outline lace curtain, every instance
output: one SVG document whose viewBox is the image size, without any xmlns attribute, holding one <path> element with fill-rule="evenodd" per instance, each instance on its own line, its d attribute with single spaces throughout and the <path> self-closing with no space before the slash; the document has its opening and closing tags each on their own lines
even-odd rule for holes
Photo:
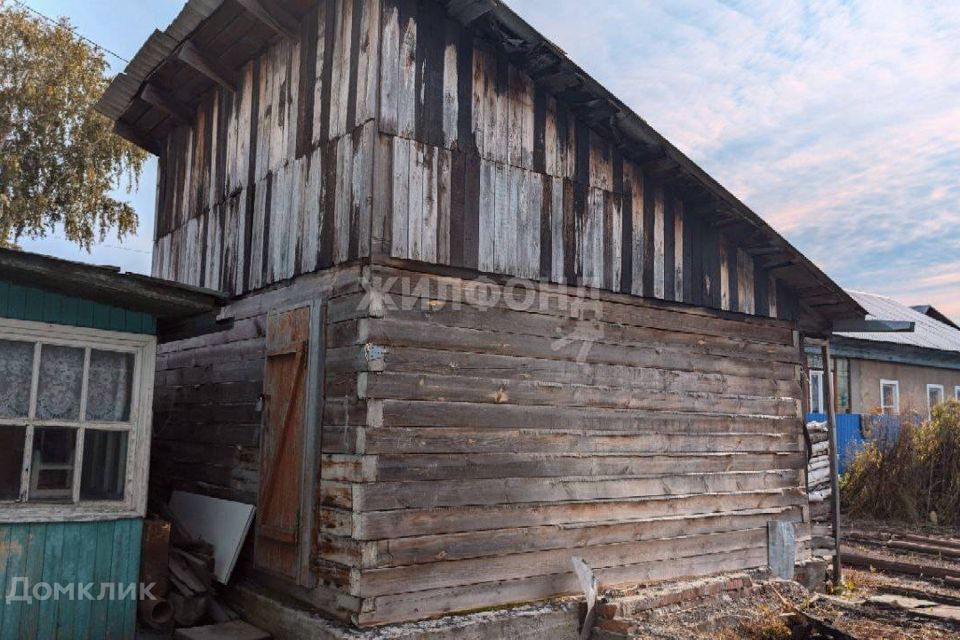
<svg viewBox="0 0 960 640">
<path fill-rule="evenodd" d="M 55 345 L 43 345 L 41 349 L 40 369 L 36 413 L 37 418 L 46 420 L 51 419 L 78 420 L 82 387 L 84 349 Z"/>
<path fill-rule="evenodd" d="M 0 340 L 0 417 L 24 417 L 28 415 L 33 362 L 34 344 L 29 342 Z"/>
<path fill-rule="evenodd" d="M 134 358 L 132 354 L 115 352 L 91 350 L 86 411 L 86 420 L 121 422 L 129 420 L 133 378 Z"/>
</svg>

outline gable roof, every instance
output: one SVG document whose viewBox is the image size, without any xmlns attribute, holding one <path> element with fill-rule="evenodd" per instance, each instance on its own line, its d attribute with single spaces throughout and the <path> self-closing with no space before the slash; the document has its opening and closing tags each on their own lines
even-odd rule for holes
<svg viewBox="0 0 960 640">
<path fill-rule="evenodd" d="M 911 308 L 930 317 L 935 319 L 956 329 L 960 330 L 960 327 L 948 317 L 932 305 L 911 305 Z"/>
<path fill-rule="evenodd" d="M 152 315 L 159 319 L 178 319 L 213 310 L 226 300 L 226 295 L 220 292 L 181 284 L 133 273 L 121 273 L 118 268 L 99 266 L 61 259 L 41 254 L 0 248 L 0 280 L 15 284 L 25 285 L 65 295 L 78 297 Z"/>
<path fill-rule="evenodd" d="M 851 296 L 868 310 L 868 319 L 909 321 L 915 323 L 915 330 L 910 332 L 875 333 L 865 332 L 837 332 L 837 337 L 897 345 L 903 345 L 956 353 L 960 355 L 960 330 L 937 319 L 888 297 L 864 292 L 850 291 Z"/>
<path fill-rule="evenodd" d="M 862 318 L 866 311 L 837 284 L 760 217 L 666 139 L 500 0 L 440 0 L 448 15 L 498 47 L 533 80 L 570 107 L 576 115 L 605 138 L 615 143 L 623 155 L 643 165 L 644 171 L 667 184 L 684 198 L 685 207 L 723 229 L 725 235 L 753 256 L 762 259 L 764 268 L 792 289 L 800 301 L 800 315 L 808 332 L 828 334 L 832 320 Z M 164 32 L 155 31 L 123 72 L 112 83 L 96 107 L 116 122 L 117 133 L 155 153 L 158 141 L 175 125 L 175 109 L 156 107 L 165 100 L 192 109 L 215 82 L 181 61 L 185 47 L 200 51 L 224 75 L 231 75 L 273 40 L 295 32 L 294 23 L 314 3 L 303 0 L 189 0 L 179 15 Z M 144 90 L 150 91 L 149 101 L 144 99 Z M 155 86 L 164 85 L 159 96 Z M 162 76 L 163 82 L 149 82 Z"/>
</svg>

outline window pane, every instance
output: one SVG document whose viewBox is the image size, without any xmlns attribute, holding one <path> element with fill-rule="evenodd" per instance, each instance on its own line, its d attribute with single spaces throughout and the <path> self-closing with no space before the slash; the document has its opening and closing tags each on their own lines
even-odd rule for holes
<svg viewBox="0 0 960 640">
<path fill-rule="evenodd" d="M 813 373 L 810 378 L 811 407 L 812 413 L 822 413 L 822 374 Z"/>
<path fill-rule="evenodd" d="M 847 359 L 836 359 L 837 391 L 837 396 L 838 408 L 844 412 L 849 412 L 851 405 L 850 373 L 849 362 Z"/>
<path fill-rule="evenodd" d="M 133 377 L 134 355 L 129 353 L 91 350 L 86 411 L 86 420 L 124 422 L 129 420 Z"/>
<path fill-rule="evenodd" d="M 30 473 L 31 477 L 29 501 L 70 501 L 72 497 L 72 486 L 76 439 L 76 430 L 65 428 L 37 427 L 34 431 L 33 448 Z"/>
<path fill-rule="evenodd" d="M 34 344 L 29 342 L 0 340 L 0 403 L 0 417 L 27 417 L 29 410 L 30 389 L 32 378 Z"/>
<path fill-rule="evenodd" d="M 115 431 L 102 431 L 86 429 L 84 439 L 83 462 L 80 496 L 81 500 L 122 500 L 124 496 L 128 437 L 128 433 Z"/>
<path fill-rule="evenodd" d="M 885 415 L 895 415 L 898 409 L 897 404 L 897 386 L 893 384 L 883 384 L 881 387 L 881 407 Z"/>
<path fill-rule="evenodd" d="M 22 466 L 26 432 L 25 427 L 0 427 L 0 500 L 15 500 L 19 498 Z"/>
<path fill-rule="evenodd" d="M 929 402 L 929 406 L 931 409 L 936 406 L 943 402 L 942 393 L 942 389 L 938 387 L 932 387 L 928 389 Z"/>
<path fill-rule="evenodd" d="M 78 420 L 83 371 L 84 349 L 52 345 L 43 345 L 41 351 L 40 372 L 36 416 L 40 419 Z"/>
</svg>

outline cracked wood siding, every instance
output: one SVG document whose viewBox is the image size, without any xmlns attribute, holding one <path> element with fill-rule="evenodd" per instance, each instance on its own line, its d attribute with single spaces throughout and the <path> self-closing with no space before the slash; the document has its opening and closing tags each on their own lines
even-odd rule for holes
<svg viewBox="0 0 960 640">
<path fill-rule="evenodd" d="M 320 499 L 329 529 L 321 532 L 324 576 L 361 601 L 353 620 L 364 627 L 577 592 L 568 557 L 582 555 L 607 583 L 645 581 L 765 565 L 767 520 L 781 519 L 798 524 L 799 557 L 809 556 L 810 537 L 805 490 L 798 355 L 792 323 L 607 294 L 579 301 L 597 309 L 600 330 L 584 354 L 578 341 L 558 341 L 579 326 L 569 312 L 578 302 L 554 285 L 537 285 L 534 297 L 494 284 L 494 307 L 477 308 L 479 282 L 398 268 L 374 266 L 371 276 L 386 284 L 384 308 L 358 319 L 356 311 L 363 292 L 336 297 L 329 303 L 326 395 L 365 403 L 352 419 L 323 427 Z"/>
</svg>

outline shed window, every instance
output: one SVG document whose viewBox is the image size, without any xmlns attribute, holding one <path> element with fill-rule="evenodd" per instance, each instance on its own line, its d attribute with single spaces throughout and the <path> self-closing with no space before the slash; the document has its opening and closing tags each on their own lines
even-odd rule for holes
<svg viewBox="0 0 960 640">
<path fill-rule="evenodd" d="M 943 403 L 945 397 L 943 385 L 935 384 L 928 384 L 927 387 L 928 411 L 928 419 L 932 417 L 933 408 Z"/>
<path fill-rule="evenodd" d="M 43 520 L 56 507 L 59 519 L 70 519 L 71 511 L 84 516 L 141 513 L 145 492 L 149 411 L 155 342 L 152 337 L 0 319 L 0 461 L 0 501 L 11 503 L 0 509 L 0 521 L 17 519 L 18 510 L 29 509 L 31 519 Z"/>
<path fill-rule="evenodd" d="M 815 370 L 810 370 L 810 408 L 811 412 L 820 414 L 825 412 L 823 387 L 824 383 L 824 376 L 823 371 Z"/>
<path fill-rule="evenodd" d="M 885 415 L 899 415 L 900 408 L 899 389 L 899 385 L 898 381 L 890 380 L 881 380 L 881 387 L 880 391 L 881 403 L 881 412 Z"/>
</svg>

